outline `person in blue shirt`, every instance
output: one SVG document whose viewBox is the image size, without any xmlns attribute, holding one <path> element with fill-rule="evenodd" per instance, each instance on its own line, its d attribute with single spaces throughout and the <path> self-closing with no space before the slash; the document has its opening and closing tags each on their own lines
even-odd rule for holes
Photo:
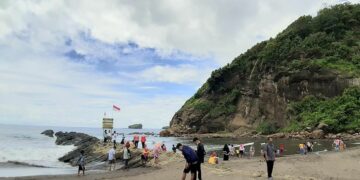
<svg viewBox="0 0 360 180">
<path fill-rule="evenodd" d="M 183 171 L 183 175 L 182 180 L 185 180 L 186 178 L 186 174 L 190 172 L 191 172 L 191 180 L 195 180 L 198 167 L 199 160 L 196 153 L 193 149 L 188 146 L 183 145 L 180 143 L 178 143 L 176 147 L 177 149 L 181 151 L 186 161 L 185 168 Z"/>
</svg>

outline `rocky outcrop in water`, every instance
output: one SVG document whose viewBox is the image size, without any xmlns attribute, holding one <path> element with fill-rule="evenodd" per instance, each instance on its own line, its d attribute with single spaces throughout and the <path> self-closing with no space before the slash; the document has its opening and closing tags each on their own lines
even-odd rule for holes
<svg viewBox="0 0 360 180">
<path fill-rule="evenodd" d="M 142 129 L 142 124 L 134 124 L 127 127 L 130 129 Z"/>
<path fill-rule="evenodd" d="M 71 132 L 64 132 L 60 131 L 60 132 L 55 133 L 56 139 L 55 143 L 58 145 L 73 145 L 75 146 L 74 150 L 59 158 L 59 161 L 65 162 L 75 166 L 78 159 L 82 150 L 84 150 L 86 159 L 85 159 L 88 169 L 104 169 L 107 165 L 106 160 L 107 162 L 108 151 L 113 147 L 112 143 L 103 144 L 98 138 L 83 133 Z M 141 166 L 141 161 L 140 157 L 141 153 L 142 153 L 140 149 L 131 149 L 132 156 L 129 163 L 129 167 L 133 168 Z M 118 163 L 122 163 L 121 162 L 123 156 L 122 145 L 118 145 L 116 151 L 116 158 L 118 159 Z"/>
<path fill-rule="evenodd" d="M 41 133 L 42 134 L 43 134 L 50 137 L 54 137 L 54 131 L 52 130 L 46 130 Z"/>
<path fill-rule="evenodd" d="M 59 159 L 60 161 L 68 163 L 75 165 L 76 162 L 81 150 L 84 150 L 87 158 L 86 161 L 89 163 L 96 161 L 101 161 L 106 158 L 104 155 L 97 153 L 94 152 L 94 149 L 95 145 L 99 143 L 101 141 L 97 138 L 83 133 L 71 132 L 65 132 L 59 131 L 61 132 L 54 133 L 57 138 L 55 142 L 58 145 L 72 145 L 76 146 L 76 148 Z"/>
<path fill-rule="evenodd" d="M 135 134 L 139 135 L 143 135 L 152 136 L 157 135 L 153 132 L 131 132 L 133 133 L 128 133 L 128 135 L 135 135 Z"/>
</svg>

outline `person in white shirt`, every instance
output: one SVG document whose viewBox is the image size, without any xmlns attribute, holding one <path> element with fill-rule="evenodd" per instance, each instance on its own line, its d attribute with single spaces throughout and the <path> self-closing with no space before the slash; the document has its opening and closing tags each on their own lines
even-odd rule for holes
<svg viewBox="0 0 360 180">
<path fill-rule="evenodd" d="M 113 170 L 115 170 L 116 158 L 116 148 L 115 146 L 109 150 L 108 155 L 108 160 L 110 168 L 109 167 L 110 172 L 112 168 L 112 164 L 114 166 Z"/>
<path fill-rule="evenodd" d="M 124 146 L 123 153 L 123 158 L 125 162 L 125 169 L 129 168 L 128 167 L 128 163 L 131 156 L 130 149 L 129 151 L 128 147 Z"/>
<path fill-rule="evenodd" d="M 115 130 L 112 135 L 112 139 L 114 144 L 114 146 L 116 146 L 116 142 L 117 134 Z"/>
<path fill-rule="evenodd" d="M 109 129 L 107 136 L 107 142 L 111 142 L 112 141 L 111 137 L 112 139 L 112 134 L 110 130 Z"/>
</svg>

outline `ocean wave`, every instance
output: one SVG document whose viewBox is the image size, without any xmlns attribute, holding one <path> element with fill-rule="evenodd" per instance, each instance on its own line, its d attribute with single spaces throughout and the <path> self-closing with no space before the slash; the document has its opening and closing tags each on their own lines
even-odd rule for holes
<svg viewBox="0 0 360 180">
<path fill-rule="evenodd" d="M 4 163 L 5 165 L 22 166 L 31 167 L 46 168 L 52 168 L 50 167 L 45 166 L 41 165 L 38 165 L 24 162 L 14 161 L 6 161 L 8 162 Z"/>
</svg>

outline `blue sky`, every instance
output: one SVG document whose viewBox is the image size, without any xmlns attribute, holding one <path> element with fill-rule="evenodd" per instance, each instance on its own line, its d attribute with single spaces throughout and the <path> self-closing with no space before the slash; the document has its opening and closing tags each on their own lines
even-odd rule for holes
<svg viewBox="0 0 360 180">
<path fill-rule="evenodd" d="M 43 1 L 30 1 L 5 0 L 0 2 L 0 98 L 0 123 L 11 124 L 99 127 L 104 112 L 116 119 L 115 127 L 125 127 L 134 123 L 143 123 L 146 128 L 157 128 L 168 125 L 173 115 L 196 91 L 206 80 L 213 70 L 226 64 L 256 43 L 274 36 L 299 16 L 306 14 L 315 15 L 319 9 L 334 4 L 344 2 L 335 0 L 325 1 L 304 0 L 300 2 L 295 0 L 259 1 L 239 1 L 227 0 L 220 4 L 216 1 L 178 1 L 174 3 L 167 1 L 135 1 L 127 0 L 91 1 Z M 120 105 L 121 113 L 112 112 L 112 104 Z"/>
</svg>

